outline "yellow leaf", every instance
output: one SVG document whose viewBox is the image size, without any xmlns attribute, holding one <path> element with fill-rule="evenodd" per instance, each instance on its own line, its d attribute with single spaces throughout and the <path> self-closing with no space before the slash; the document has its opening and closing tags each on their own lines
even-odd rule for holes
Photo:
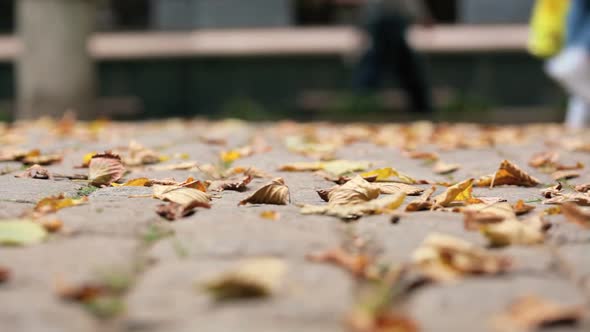
<svg viewBox="0 0 590 332">
<path fill-rule="evenodd" d="M 260 213 L 260 217 L 264 219 L 268 219 L 271 220 L 276 221 L 280 219 L 280 215 L 279 213 L 275 211 L 268 210 Z"/>
<path fill-rule="evenodd" d="M 225 163 L 232 163 L 237 160 L 241 158 L 242 158 L 242 156 L 239 151 L 235 150 L 232 150 L 228 151 L 222 151 L 220 154 L 220 159 Z"/>
<path fill-rule="evenodd" d="M 286 205 L 290 202 L 290 197 L 289 188 L 285 184 L 284 179 L 280 178 L 277 178 L 257 190 L 252 194 L 241 201 L 240 201 L 239 205 L 254 204 L 263 204 Z"/>
<path fill-rule="evenodd" d="M 360 174 L 361 177 L 366 178 L 376 177 L 376 181 L 383 181 L 387 180 L 392 177 L 395 176 L 397 177 L 399 173 L 397 171 L 390 167 L 385 167 L 387 168 L 382 168 L 367 172 Z"/>
<path fill-rule="evenodd" d="M 132 179 L 123 184 L 111 183 L 111 186 L 116 187 L 126 186 L 131 187 L 148 187 L 152 185 L 152 181 L 150 179 L 146 178 L 135 178 L 137 179 Z"/>
<path fill-rule="evenodd" d="M 449 206 L 452 202 L 459 201 L 465 201 L 471 198 L 471 192 L 473 181 L 473 179 L 468 179 L 449 187 L 446 191 L 434 198 L 434 208 L 439 207 L 445 207 Z"/>
<path fill-rule="evenodd" d="M 88 198 L 84 197 L 79 199 L 67 198 L 63 194 L 59 194 L 61 195 L 48 197 L 44 198 L 37 203 L 33 210 L 33 217 L 38 217 L 47 214 L 54 213 L 62 209 L 83 204 L 88 202 Z"/>
<path fill-rule="evenodd" d="M 406 197 L 405 193 L 401 192 L 394 195 L 391 195 L 358 204 L 340 205 L 329 204 L 320 206 L 310 205 L 304 205 L 301 210 L 301 214 L 316 214 L 332 216 L 347 220 L 353 219 L 357 219 L 365 215 L 391 213 L 401 205 Z"/>
</svg>

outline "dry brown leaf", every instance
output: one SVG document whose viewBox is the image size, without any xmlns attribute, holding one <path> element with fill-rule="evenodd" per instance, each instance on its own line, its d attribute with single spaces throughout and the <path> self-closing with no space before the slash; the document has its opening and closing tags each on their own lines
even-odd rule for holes
<svg viewBox="0 0 590 332">
<path fill-rule="evenodd" d="M 43 227 L 44 227 L 46 231 L 50 233 L 54 233 L 60 231 L 63 227 L 63 223 L 61 220 L 57 219 L 42 219 L 38 221 Z"/>
<path fill-rule="evenodd" d="M 159 154 L 154 151 L 143 146 L 135 141 L 131 141 L 128 148 L 128 156 L 124 157 L 122 160 L 125 165 L 130 167 L 137 166 L 147 165 L 159 163 L 162 159 Z"/>
<path fill-rule="evenodd" d="M 35 164 L 27 169 L 26 171 L 14 177 L 22 178 L 43 179 L 53 179 L 52 175 L 48 170 L 37 164 Z"/>
<path fill-rule="evenodd" d="M 372 264 L 372 259 L 370 256 L 362 254 L 353 254 L 346 251 L 341 248 L 332 249 L 317 253 L 309 254 L 306 257 L 309 261 L 321 263 L 330 263 L 339 266 L 348 271 L 357 277 L 366 277 L 367 268 Z"/>
<path fill-rule="evenodd" d="M 533 187 L 539 184 L 539 181 L 535 178 L 531 176 L 514 164 L 507 160 L 504 160 L 494 175 L 490 176 L 484 176 L 477 181 L 477 186 L 488 186 L 492 187 L 498 185 L 512 185 L 528 187 Z"/>
<path fill-rule="evenodd" d="M 108 153 L 94 155 L 91 160 L 89 166 L 89 174 L 88 178 L 91 184 L 98 187 L 108 185 L 121 179 L 125 172 L 125 168 L 122 163 L 120 157 L 116 155 L 106 152 Z"/>
<path fill-rule="evenodd" d="M 185 161 L 187 162 L 183 162 L 174 164 L 158 165 L 150 167 L 149 169 L 154 170 L 194 170 L 198 168 L 199 168 L 198 163 L 193 161 Z"/>
<path fill-rule="evenodd" d="M 581 206 L 590 206 L 590 195 L 576 192 L 577 193 L 568 193 L 560 194 L 549 199 L 544 200 L 542 204 L 563 204 L 569 202 L 571 202 Z"/>
<path fill-rule="evenodd" d="M 579 192 L 585 193 L 590 192 L 590 183 L 586 184 L 584 184 L 575 186 L 575 190 Z"/>
<path fill-rule="evenodd" d="M 269 183 L 263 186 L 247 197 L 241 201 L 240 201 L 239 205 L 254 204 L 265 204 L 282 205 L 286 205 L 290 203 L 290 197 L 289 188 L 286 186 L 283 178 L 276 178 Z"/>
<path fill-rule="evenodd" d="M 416 196 L 422 194 L 424 191 L 424 189 L 414 186 L 403 183 L 388 182 L 384 183 L 380 182 L 378 183 L 372 183 L 375 187 L 379 188 L 381 194 L 395 194 L 400 192 L 404 192 L 407 196 Z"/>
<path fill-rule="evenodd" d="M 246 190 L 248 185 L 254 177 L 248 175 L 241 179 L 225 180 L 220 180 L 210 181 L 208 189 L 211 191 L 222 191 L 226 190 L 235 191 L 239 191 L 241 192 Z"/>
<path fill-rule="evenodd" d="M 161 204 L 157 206 L 156 211 L 157 214 L 170 221 L 174 221 L 188 216 L 194 212 L 197 207 L 210 209 L 211 204 L 198 201 L 194 201 L 194 202 L 188 205 L 183 205 L 173 202 L 169 202 L 166 204 Z"/>
<path fill-rule="evenodd" d="M 551 302 L 533 295 L 529 295 L 512 302 L 505 312 L 496 316 L 494 320 L 494 324 L 497 330 L 509 332 L 516 331 L 534 331 L 546 327 L 553 326 L 558 323 L 571 325 L 576 324 L 583 319 L 586 311 L 583 305 L 575 306 L 565 306 Z"/>
<path fill-rule="evenodd" d="M 575 170 L 561 170 L 552 173 L 551 176 L 555 181 L 572 179 L 575 178 L 579 177 L 581 173 L 579 171 Z"/>
<path fill-rule="evenodd" d="M 345 205 L 361 203 L 372 200 L 378 197 L 380 193 L 380 190 L 365 180 L 361 176 L 357 176 L 341 186 L 335 188 L 328 193 L 328 202 L 332 205 Z"/>
<path fill-rule="evenodd" d="M 448 174 L 455 172 L 461 168 L 461 164 L 451 163 L 446 163 L 442 161 L 438 161 L 433 167 L 433 172 L 439 174 L 443 175 Z"/>
<path fill-rule="evenodd" d="M 439 159 L 439 155 L 437 153 L 433 152 L 413 151 L 409 151 L 405 150 L 407 151 L 403 151 L 403 155 L 409 158 L 414 159 L 430 160 L 434 161 Z"/>
<path fill-rule="evenodd" d="M 40 151 L 36 149 L 28 152 L 20 161 L 27 165 L 31 165 L 36 164 L 45 166 L 53 164 L 62 161 L 63 156 L 58 154 L 42 155 Z"/>
<path fill-rule="evenodd" d="M 563 187 L 562 184 L 558 182 L 556 185 L 542 189 L 541 192 L 542 196 L 546 198 L 552 198 L 552 197 L 560 195 Z"/>
<path fill-rule="evenodd" d="M 548 151 L 539 153 L 533 155 L 529 161 L 529 165 L 532 167 L 536 168 L 552 166 L 556 164 L 559 158 L 559 154 L 557 152 L 553 151 Z"/>
<path fill-rule="evenodd" d="M 428 189 L 417 199 L 411 202 L 407 205 L 406 210 L 407 212 L 411 212 L 429 210 L 433 207 L 433 203 L 431 200 L 432 195 L 433 195 L 436 190 L 436 186 L 434 186 L 429 189 Z"/>
<path fill-rule="evenodd" d="M 269 296 L 276 292 L 281 285 L 283 277 L 287 270 L 287 266 L 284 261 L 276 258 L 256 258 L 242 261 L 234 268 L 205 283 L 203 288 L 207 291 L 217 300 L 224 300 L 265 297 Z"/>
<path fill-rule="evenodd" d="M 33 217 L 36 218 L 49 214 L 54 213 L 64 208 L 66 208 L 79 205 L 84 204 L 89 201 L 87 197 L 83 197 L 79 199 L 66 198 L 64 194 L 59 194 L 61 195 L 46 197 L 39 201 L 34 208 L 32 214 Z"/>
<path fill-rule="evenodd" d="M 512 219 L 517 217 L 512 207 L 509 203 L 501 202 L 500 203 L 488 204 L 477 204 L 469 205 L 461 209 L 464 215 L 464 226 L 466 230 L 480 230 L 482 226 L 499 223 L 506 219 Z"/>
<path fill-rule="evenodd" d="M 448 188 L 446 191 L 434 198 L 433 207 L 431 208 L 444 207 L 448 207 L 452 203 L 458 201 L 464 202 L 472 198 L 471 192 L 473 184 L 473 179 L 467 179 Z"/>
<path fill-rule="evenodd" d="M 153 188 L 153 197 L 159 199 L 170 202 L 176 203 L 184 207 L 188 207 L 197 204 L 208 205 L 211 199 L 210 195 L 200 190 L 188 187 L 182 186 L 176 186 L 154 185 Z"/>
<path fill-rule="evenodd" d="M 151 187 L 158 180 L 154 181 L 153 181 L 147 178 L 135 178 L 137 179 L 132 179 L 128 181 L 123 184 L 111 183 L 111 186 L 118 187 L 120 186 L 125 187 Z M 159 183 L 157 184 L 161 184 L 163 183 Z"/>
<path fill-rule="evenodd" d="M 525 200 L 518 200 L 512 207 L 516 215 L 522 215 L 526 214 L 535 209 L 535 206 L 529 205 L 528 205 L 523 201 Z"/>
<path fill-rule="evenodd" d="M 401 205 L 406 197 L 405 193 L 399 193 L 397 194 L 387 196 L 362 203 L 346 205 L 334 205 L 330 204 L 318 206 L 310 205 L 304 205 L 301 209 L 301 214 L 315 214 L 332 216 L 347 220 L 352 220 L 357 219 L 365 215 L 391 213 Z"/>
<path fill-rule="evenodd" d="M 322 170 L 334 176 L 337 176 L 358 171 L 363 171 L 370 167 L 370 163 L 365 161 L 332 160 L 334 161 L 320 162 L 301 162 L 282 165 L 279 169 L 280 171 L 297 172 L 306 172 Z"/>
<path fill-rule="evenodd" d="M 377 315 L 370 314 L 364 310 L 363 311 L 357 310 L 358 311 L 350 315 L 347 321 L 347 324 L 350 328 L 352 332 L 419 332 L 420 329 L 417 323 L 412 319 L 400 314 L 393 312 L 382 313 Z"/>
<path fill-rule="evenodd" d="M 482 234 L 489 240 L 492 246 L 523 245 L 534 245 L 543 243 L 545 239 L 544 228 L 539 224 L 534 225 L 523 222 L 516 219 L 506 219 L 498 223 L 485 225 L 481 227 Z"/>
<path fill-rule="evenodd" d="M 432 234 L 427 237 L 419 248 L 414 253 L 412 259 L 413 262 L 420 272 L 433 281 L 444 282 L 454 281 L 465 277 L 479 275 L 496 275 L 506 272 L 511 265 L 511 261 L 505 257 L 494 255 L 482 248 L 461 239 L 447 235 L 439 234 Z"/>
<path fill-rule="evenodd" d="M 0 284 L 2 284 L 8 282 L 11 278 L 11 272 L 8 268 L 1 266 L 0 267 Z"/>
<path fill-rule="evenodd" d="M 561 206 L 561 210 L 567 221 L 571 222 L 586 229 L 590 229 L 590 210 L 587 208 L 579 208 L 576 204 L 572 203 L 566 203 Z"/>
</svg>

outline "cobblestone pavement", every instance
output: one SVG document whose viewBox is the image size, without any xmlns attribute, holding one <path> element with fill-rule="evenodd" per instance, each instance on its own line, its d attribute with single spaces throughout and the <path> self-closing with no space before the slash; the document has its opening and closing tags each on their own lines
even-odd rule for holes
<svg viewBox="0 0 590 332">
<path fill-rule="evenodd" d="M 0 331 L 343 331 L 347 329 L 346 318 L 355 302 L 359 280 L 340 266 L 306 260 L 308 254 L 342 246 L 351 235 L 378 249 L 378 262 L 388 265 L 405 264 L 429 234 L 440 233 L 455 236 L 485 248 L 489 242 L 480 232 L 464 230 L 464 214 L 446 210 L 414 212 L 403 211 L 411 196 L 395 212 L 400 221 L 393 223 L 391 214 L 377 214 L 346 222 L 330 216 L 300 214 L 300 204 L 326 205 L 315 190 L 333 187 L 334 183 L 313 172 L 279 172 L 280 165 L 302 161 L 315 161 L 318 156 L 372 163 L 366 171 L 389 166 L 416 179 L 450 183 L 494 173 L 506 158 L 540 180 L 536 187 L 506 186 L 473 188 L 474 196 L 498 196 L 513 204 L 522 199 L 536 208 L 530 214 L 540 214 L 551 206 L 542 204 L 540 189 L 556 183 L 549 174 L 527 165 L 534 154 L 552 149 L 560 153 L 559 161 L 565 165 L 590 164 L 590 152 L 583 152 L 590 139 L 564 133 L 558 126 L 498 128 L 420 124 L 383 126 L 308 124 L 248 124 L 232 121 L 216 123 L 175 120 L 140 124 L 100 123 L 83 124 L 42 122 L 0 128 L 0 155 L 9 160 L 15 149 L 40 149 L 42 155 L 56 153 L 64 159 L 43 167 L 55 175 L 53 179 L 15 178 L 26 168 L 20 160 L 0 161 L 0 223 L 26 215 L 42 198 L 64 193 L 66 197 L 89 197 L 85 204 L 64 208 L 46 217 L 61 220 L 63 227 L 40 244 L 0 248 L 0 267 L 10 270 L 10 278 L 0 285 Z M 413 320 L 422 331 L 494 331 L 493 318 L 521 296 L 535 295 L 567 307 L 587 304 L 590 300 L 590 230 L 568 223 L 562 214 L 544 216 L 551 225 L 544 244 L 526 246 L 516 245 L 489 249 L 491 253 L 510 257 L 512 264 L 506 274 L 467 276 L 451 283 L 435 282 L 415 289 L 396 310 Z M 160 155 L 161 163 L 131 167 L 120 183 L 133 178 L 172 179 L 181 182 L 190 177 L 204 181 L 212 176 L 209 164 L 218 167 L 221 152 L 242 148 L 238 158 L 225 155 L 225 167 L 255 168 L 285 180 L 292 198 L 289 205 L 237 205 L 240 201 L 270 180 L 256 177 L 244 192 L 226 190 L 214 195 L 210 209 L 198 209 L 194 214 L 170 223 L 154 212 L 162 201 L 150 197 L 151 187 L 107 186 L 93 190 L 85 180 L 69 180 L 57 175 L 89 174 L 87 169 L 78 168 L 87 153 L 111 150 L 124 151 L 132 139 Z M 284 261 L 288 269 L 278 290 L 270 298 L 217 302 L 195 285 L 230 268 L 244 258 L 274 256 Z M 129 283 L 113 302 L 98 308 L 63 299 L 63 288 L 102 282 Z M 443 162 L 460 164 L 460 169 L 450 175 L 435 175 L 429 162 L 409 157 L 404 148 L 435 152 Z M 590 325 L 581 318 L 579 324 L 555 326 L 554 331 L 590 331 Z M 590 182 L 590 172 L 582 168 L 579 177 L 566 181 L 567 188 Z M 192 162 L 199 166 L 180 170 L 160 166 Z M 271 210 L 281 214 L 278 220 L 263 219 L 260 212 Z M 315 146 L 301 144 L 302 137 L 315 142 Z M 431 184 L 416 184 L 424 190 Z M 437 193 L 447 189 L 439 184 Z"/>
</svg>

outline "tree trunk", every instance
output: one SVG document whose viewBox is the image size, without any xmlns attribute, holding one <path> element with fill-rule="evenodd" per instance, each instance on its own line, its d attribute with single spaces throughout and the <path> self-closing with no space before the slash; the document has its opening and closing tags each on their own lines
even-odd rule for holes
<svg viewBox="0 0 590 332">
<path fill-rule="evenodd" d="M 17 14 L 19 34 L 23 44 L 23 51 L 18 63 L 18 102 L 17 119 L 32 119 L 41 116 L 61 117 L 67 110 L 73 110 L 81 119 L 93 119 L 96 115 L 96 78 L 95 69 L 87 48 L 87 42 L 95 27 L 95 15 L 96 5 L 94 0 L 18 0 Z"/>
</svg>

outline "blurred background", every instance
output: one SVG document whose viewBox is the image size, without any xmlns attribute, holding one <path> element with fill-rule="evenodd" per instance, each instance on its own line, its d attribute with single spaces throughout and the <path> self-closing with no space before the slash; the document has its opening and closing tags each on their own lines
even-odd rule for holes
<svg viewBox="0 0 590 332">
<path fill-rule="evenodd" d="M 406 99 L 395 79 L 389 79 L 379 93 L 360 102 L 351 91 L 351 74 L 363 47 L 362 33 L 358 27 L 360 11 L 356 6 L 316 0 L 80 0 L 0 0 L 0 115 L 3 119 L 32 118 L 47 114 L 58 116 L 63 109 L 71 106 L 84 118 L 144 119 L 182 116 L 235 117 L 252 120 L 272 120 L 288 118 L 301 120 L 411 121 L 420 115 L 404 111 Z M 528 26 L 533 0 L 432 0 L 427 2 L 436 24 L 432 28 L 414 27 L 409 34 L 410 42 L 424 59 L 436 109 L 431 119 L 442 121 L 521 122 L 532 121 L 562 121 L 565 95 L 542 71 L 542 61 L 530 56 L 526 49 Z M 91 106 L 84 103 L 65 105 L 46 94 L 67 94 L 78 88 L 77 95 L 93 90 L 95 95 L 83 97 L 99 101 Z M 95 31 L 89 41 L 87 62 L 79 61 L 81 56 L 74 51 L 68 51 L 73 39 L 83 40 L 85 30 Z M 72 79 L 69 74 L 77 71 L 83 73 Z M 93 77 L 79 82 L 81 76 Z M 36 45 L 52 44 L 44 49 Z M 92 68 L 83 67 L 91 60 Z M 83 2 L 93 2 L 91 9 Z"/>
</svg>

